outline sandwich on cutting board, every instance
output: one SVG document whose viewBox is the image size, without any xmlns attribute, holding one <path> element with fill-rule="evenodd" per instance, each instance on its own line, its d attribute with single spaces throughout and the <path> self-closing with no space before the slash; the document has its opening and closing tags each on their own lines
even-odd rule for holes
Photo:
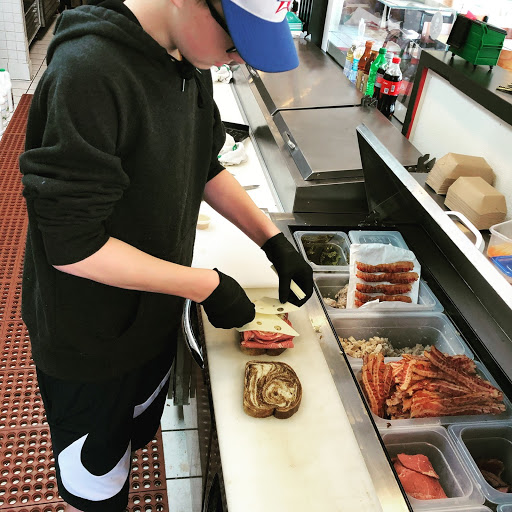
<svg viewBox="0 0 512 512">
<path fill-rule="evenodd" d="M 237 329 L 241 335 L 240 349 L 247 355 L 260 355 L 264 354 L 273 355 L 278 355 L 288 348 L 294 348 L 293 338 L 300 335 L 293 328 L 291 323 L 288 318 L 288 313 L 299 309 L 298 307 L 290 303 L 281 304 L 279 300 L 274 298 L 265 297 L 254 301 L 256 312 L 254 320 Z"/>
</svg>

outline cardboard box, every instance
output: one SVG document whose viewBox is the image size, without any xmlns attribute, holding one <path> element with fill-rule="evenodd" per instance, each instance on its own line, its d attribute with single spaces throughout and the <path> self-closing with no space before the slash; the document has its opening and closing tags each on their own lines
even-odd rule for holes
<svg viewBox="0 0 512 512">
<path fill-rule="evenodd" d="M 494 183 L 495 175 L 492 169 L 483 157 L 479 157 L 452 153 L 448 153 L 437 161 L 427 178 L 426 182 L 437 194 L 446 194 L 449 188 L 459 177 L 468 176 L 479 176 L 491 185 Z"/>
<path fill-rule="evenodd" d="M 445 202 L 445 205 L 452 210 L 462 213 L 474 224 L 477 229 L 488 229 L 491 225 L 504 221 L 507 211 L 505 196 L 483 179 L 483 178 L 479 177 L 459 177 L 448 190 Z"/>
</svg>

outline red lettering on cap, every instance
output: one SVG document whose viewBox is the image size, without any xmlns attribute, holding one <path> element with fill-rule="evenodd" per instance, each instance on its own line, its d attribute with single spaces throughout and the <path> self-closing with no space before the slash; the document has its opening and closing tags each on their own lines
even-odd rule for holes
<svg viewBox="0 0 512 512">
<path fill-rule="evenodd" d="M 285 1 L 277 0 L 279 3 L 279 5 L 275 13 L 277 14 L 278 13 L 283 10 L 289 11 L 289 6 L 291 2 L 292 1 Z"/>
</svg>

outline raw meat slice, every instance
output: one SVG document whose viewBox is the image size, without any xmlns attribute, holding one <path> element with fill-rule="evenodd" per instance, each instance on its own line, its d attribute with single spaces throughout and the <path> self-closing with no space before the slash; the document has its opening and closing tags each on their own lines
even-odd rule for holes
<svg viewBox="0 0 512 512">
<path fill-rule="evenodd" d="M 404 467 L 434 478 L 439 479 L 439 478 L 428 458 L 422 454 L 411 455 L 403 454 L 398 454 L 397 457 L 399 461 Z"/>
<path fill-rule="evenodd" d="M 409 469 L 402 465 L 397 458 L 394 463 L 394 466 L 405 492 L 416 499 L 420 500 L 443 499 L 447 497 L 442 487 L 437 479 Z"/>
</svg>

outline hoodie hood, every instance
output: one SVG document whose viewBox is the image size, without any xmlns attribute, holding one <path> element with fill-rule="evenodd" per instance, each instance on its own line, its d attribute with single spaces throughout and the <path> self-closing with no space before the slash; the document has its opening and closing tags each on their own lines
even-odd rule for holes
<svg viewBox="0 0 512 512">
<path fill-rule="evenodd" d="M 171 58 L 165 49 L 161 46 L 138 24 L 133 22 L 126 16 L 113 10 L 96 5 L 85 5 L 65 12 L 58 18 L 53 38 L 48 48 L 47 61 L 50 62 L 58 46 L 68 41 L 90 35 L 94 35 L 108 39 L 142 54 L 147 58 L 162 61 L 167 61 Z"/>
<path fill-rule="evenodd" d="M 87 36 L 97 36 L 117 43 L 124 48 L 140 54 L 141 58 L 152 61 L 156 64 L 165 65 L 171 61 L 175 64 L 177 73 L 182 77 L 182 90 L 184 90 L 188 80 L 195 79 L 199 90 L 198 101 L 199 106 L 204 104 L 204 87 L 198 76 L 199 70 L 186 60 L 178 61 L 169 55 L 167 51 L 144 30 L 138 22 L 134 22 L 127 16 L 113 9 L 102 6 L 103 0 L 94 0 L 90 4 L 66 11 L 58 18 L 53 38 L 48 48 L 47 61 L 49 65 L 58 47 L 64 43 Z"/>
</svg>

